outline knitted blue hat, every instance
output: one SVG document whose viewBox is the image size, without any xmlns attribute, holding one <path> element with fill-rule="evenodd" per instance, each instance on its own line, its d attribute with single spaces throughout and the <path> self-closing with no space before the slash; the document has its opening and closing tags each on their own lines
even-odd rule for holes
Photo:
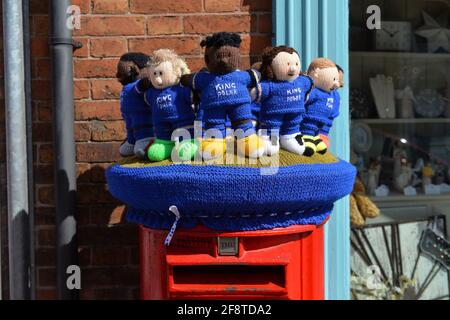
<svg viewBox="0 0 450 320">
<path fill-rule="evenodd" d="M 106 175 L 111 194 L 128 205 L 127 220 L 133 223 L 141 224 L 154 229 L 169 229 L 176 220 L 179 227 L 192 228 L 201 223 L 211 229 L 225 231 L 246 231 L 270 229 L 295 225 L 318 225 L 323 223 L 331 213 L 335 201 L 351 193 L 356 173 L 356 169 L 349 163 L 339 160 L 328 154 L 324 156 L 317 155 L 313 159 L 298 156 L 282 151 L 280 155 L 280 166 L 277 173 L 272 175 L 264 175 L 258 166 L 236 166 L 195 164 L 179 165 L 165 163 L 140 165 L 128 164 L 117 164 L 108 169 Z M 168 209 L 175 206 L 180 215 L 179 222 L 173 210 Z"/>
</svg>

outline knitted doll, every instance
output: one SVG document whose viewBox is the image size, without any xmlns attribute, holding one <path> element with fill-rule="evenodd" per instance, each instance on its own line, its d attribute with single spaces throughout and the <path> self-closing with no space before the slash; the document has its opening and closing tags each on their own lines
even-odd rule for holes
<svg viewBox="0 0 450 320">
<path fill-rule="evenodd" d="M 261 91 L 260 130 L 265 146 L 265 154 L 270 155 L 278 153 L 281 145 L 281 148 L 296 154 L 309 156 L 303 143 L 301 138 L 296 139 L 300 134 L 300 127 L 305 111 L 305 101 L 309 93 L 313 87 L 313 80 L 307 76 L 301 75 L 301 65 L 300 58 L 295 49 L 284 46 L 266 48 L 263 53 L 263 62 L 261 67 L 262 79 L 260 86 Z M 274 146 L 271 141 L 271 136 L 278 140 Z"/>
<path fill-rule="evenodd" d="M 335 63 L 329 59 L 323 58 L 318 58 L 312 62 L 308 70 L 308 74 L 314 81 L 315 88 L 311 92 L 310 97 L 306 105 L 306 113 L 301 128 L 304 135 L 303 139 L 307 142 L 312 142 L 312 149 L 313 153 L 326 154 L 328 147 L 320 138 L 320 131 L 326 126 L 331 127 L 332 121 L 339 113 L 339 108 L 338 104 L 339 100 L 337 97 L 338 94 L 336 90 L 339 86 L 339 74 Z"/>
<path fill-rule="evenodd" d="M 142 53 L 129 52 L 121 57 L 117 69 L 117 79 L 124 86 L 120 96 L 121 112 L 125 122 L 127 133 L 127 139 L 121 146 L 119 151 L 122 156 L 130 156 L 135 155 L 141 158 L 145 157 L 145 150 L 152 140 L 154 136 L 151 112 L 144 100 L 143 93 L 139 91 L 136 85 L 139 79 L 146 76 L 148 72 L 147 68 L 150 60 L 150 57 Z"/>
<path fill-rule="evenodd" d="M 145 94 L 146 102 L 151 106 L 156 139 L 148 151 L 148 158 L 154 162 L 162 161 L 171 157 L 175 142 L 172 137 L 174 131 L 182 128 L 187 129 L 190 135 L 188 139 L 183 140 L 177 149 L 178 155 L 182 160 L 191 160 L 197 151 L 197 145 L 195 142 L 193 128 L 195 117 L 194 111 L 192 105 L 192 89 L 182 86 L 179 82 L 182 75 L 190 73 L 188 66 L 173 50 L 161 49 L 154 52 L 152 59 L 149 78 L 151 82 L 151 86 L 147 83 L 148 89 Z M 146 86 L 145 81 L 142 81 L 141 88 Z"/>
<path fill-rule="evenodd" d="M 332 112 L 326 124 L 321 128 L 320 133 L 320 139 L 326 144 L 328 148 L 330 147 L 329 136 L 330 131 L 333 124 L 334 119 L 335 119 L 339 116 L 341 99 L 340 95 L 338 91 L 339 89 L 344 87 L 344 83 L 345 79 L 344 70 L 338 65 L 335 66 L 337 67 L 339 74 L 339 88 L 333 91 L 335 101 Z"/>
<path fill-rule="evenodd" d="M 264 150 L 262 142 L 258 136 L 252 122 L 251 101 L 248 89 L 256 86 L 259 77 L 255 71 L 251 70 L 245 72 L 238 70 L 240 63 L 240 47 L 241 39 L 238 34 L 222 32 L 209 36 L 201 42 L 201 46 L 206 48 L 204 58 L 209 71 L 195 73 L 182 78 L 182 83 L 200 92 L 200 108 L 203 124 L 202 153 L 203 159 L 208 160 L 223 156 L 226 151 L 226 124 L 228 115 L 238 140 L 237 147 L 239 154 L 252 158 L 258 158 L 263 155 Z"/>
</svg>

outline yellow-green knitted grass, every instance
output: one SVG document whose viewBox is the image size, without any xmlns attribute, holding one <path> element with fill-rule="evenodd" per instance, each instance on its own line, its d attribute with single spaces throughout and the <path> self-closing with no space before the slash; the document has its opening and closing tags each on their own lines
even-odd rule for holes
<svg viewBox="0 0 450 320">
<path fill-rule="evenodd" d="M 258 160 L 247 159 L 236 155 L 226 155 L 230 158 L 223 160 L 223 159 L 204 162 L 195 161 L 189 162 L 186 164 L 199 165 L 208 165 L 231 166 L 236 166 L 253 168 L 257 168 L 279 166 L 288 166 L 300 164 L 329 164 L 338 162 L 338 159 L 329 153 L 322 155 L 317 154 L 312 157 L 307 157 L 301 156 L 282 150 L 277 156 L 271 157 L 264 157 Z M 133 157 L 125 158 L 117 163 L 125 167 L 136 168 L 162 166 L 174 165 L 171 160 L 167 160 L 153 163 L 148 161 L 143 161 Z"/>
</svg>

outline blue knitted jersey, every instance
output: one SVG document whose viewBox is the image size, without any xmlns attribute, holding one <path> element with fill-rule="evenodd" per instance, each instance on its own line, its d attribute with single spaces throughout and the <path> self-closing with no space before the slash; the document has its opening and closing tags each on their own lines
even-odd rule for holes
<svg viewBox="0 0 450 320">
<path fill-rule="evenodd" d="M 158 139 L 167 140 L 171 140 L 172 132 L 178 128 L 194 126 L 195 116 L 192 106 L 192 92 L 190 88 L 178 84 L 173 86 L 162 89 L 151 88 L 146 92 L 145 97 L 147 103 L 151 106 L 156 136 Z"/>
<path fill-rule="evenodd" d="M 125 85 L 120 95 L 120 100 L 121 112 L 126 124 L 128 142 L 134 144 L 134 141 L 154 136 L 153 129 L 151 108 L 149 108 L 144 99 L 144 94 L 138 90 L 137 85 L 139 81 L 138 81 Z"/>
<path fill-rule="evenodd" d="M 320 135 L 321 134 L 328 136 L 330 132 L 334 120 L 338 117 L 340 113 L 340 109 L 341 99 L 339 92 L 336 90 L 332 91 L 334 98 L 334 103 L 330 117 L 327 120 L 325 124 L 320 131 Z"/>
<path fill-rule="evenodd" d="M 313 82 L 311 78 L 306 76 L 299 76 L 297 79 L 291 82 L 287 81 L 265 81 L 261 82 L 261 114 L 277 114 L 300 113 L 304 113 L 305 109 L 304 104 L 305 104 L 306 96 L 311 90 L 313 86 Z"/>
<path fill-rule="evenodd" d="M 193 115 L 192 102 L 192 90 L 179 84 L 163 89 L 150 88 L 145 94 L 146 101 L 152 108 L 153 118 L 159 120 L 174 120 L 183 115 Z"/>
<path fill-rule="evenodd" d="M 253 81 L 249 73 L 238 70 L 224 75 L 221 75 L 208 72 L 200 72 L 195 74 L 193 78 L 193 88 L 201 93 L 201 99 L 200 108 L 204 110 L 221 106 L 227 106 L 251 103 L 251 99 L 247 88 L 252 85 Z"/>
<path fill-rule="evenodd" d="M 337 101 L 335 91 L 327 92 L 319 88 L 314 88 L 311 93 L 308 101 L 305 106 L 306 107 L 306 111 L 301 127 L 301 133 L 305 135 L 314 136 L 319 135 L 320 131 L 325 125 L 330 124 L 330 118 L 337 108 L 336 107 Z"/>
</svg>

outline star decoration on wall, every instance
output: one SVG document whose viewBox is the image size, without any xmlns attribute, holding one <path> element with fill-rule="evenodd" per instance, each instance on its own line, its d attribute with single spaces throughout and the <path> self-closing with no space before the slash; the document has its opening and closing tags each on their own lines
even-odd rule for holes
<svg viewBox="0 0 450 320">
<path fill-rule="evenodd" d="M 416 30 L 416 34 L 427 39 L 428 43 L 428 51 L 431 53 L 435 53 L 441 48 L 447 52 L 450 52 L 450 29 L 447 28 L 448 23 L 448 19 L 446 14 L 444 14 L 437 19 L 435 19 L 425 12 L 423 12 L 423 16 L 425 21 L 425 25 Z"/>
</svg>

